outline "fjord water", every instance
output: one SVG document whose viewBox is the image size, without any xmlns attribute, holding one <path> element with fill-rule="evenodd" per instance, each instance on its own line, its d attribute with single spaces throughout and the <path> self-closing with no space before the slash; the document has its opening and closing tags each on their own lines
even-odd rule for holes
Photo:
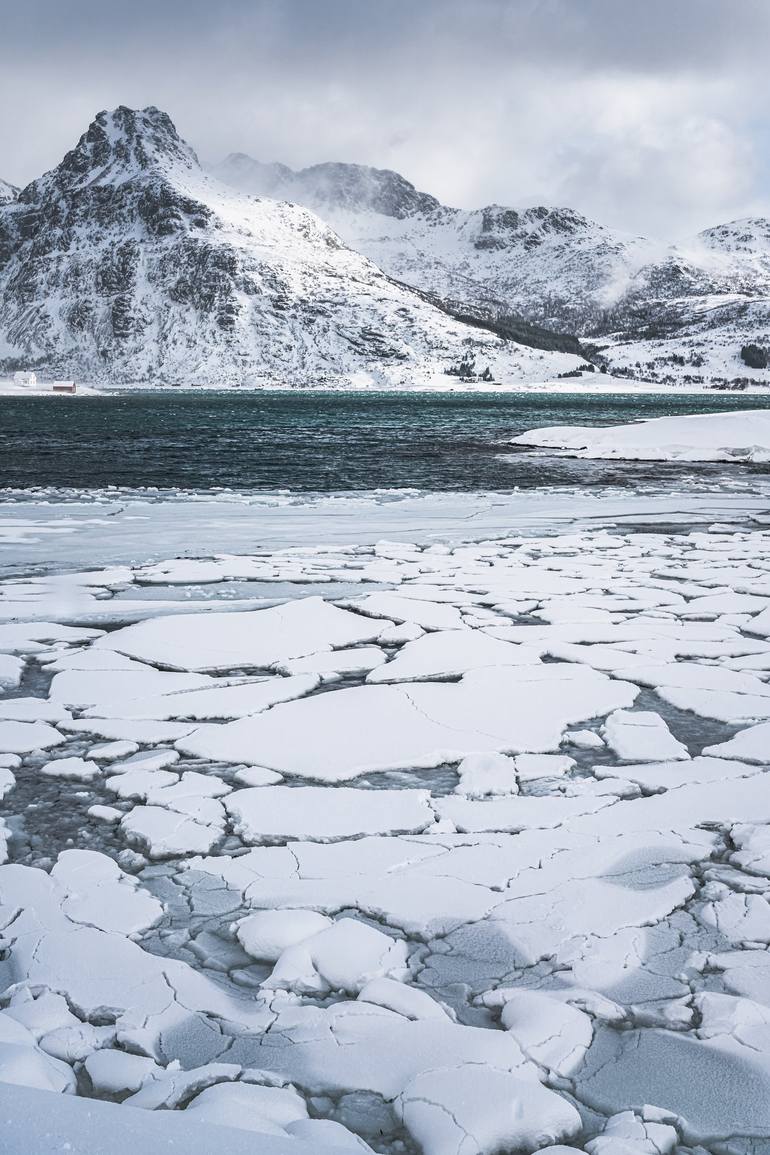
<svg viewBox="0 0 770 1155">
<path fill-rule="evenodd" d="M 653 417 L 770 407 L 770 396 L 639 394 L 468 393 L 204 392 L 143 392 L 70 398 L 4 398 L 0 403 L 0 488 L 44 487 L 86 489 L 110 486 L 208 491 L 222 487 L 243 491 L 331 492 L 408 488 L 437 491 L 511 490 L 515 487 L 633 485 L 710 472 L 718 467 L 648 463 L 586 462 L 533 453 L 507 444 L 514 435 L 539 426 L 562 424 L 612 424 Z"/>
</svg>

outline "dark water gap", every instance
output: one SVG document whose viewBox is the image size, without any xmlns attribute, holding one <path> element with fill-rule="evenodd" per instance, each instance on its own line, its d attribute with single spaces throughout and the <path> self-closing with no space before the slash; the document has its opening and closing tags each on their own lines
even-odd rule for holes
<svg viewBox="0 0 770 1155">
<path fill-rule="evenodd" d="M 452 393 L 210 392 L 145 392 L 69 398 L 4 398 L 0 403 L 0 488 L 50 487 L 101 488 L 109 485 L 207 491 L 221 487 L 242 491 L 342 492 L 406 488 L 447 491 L 504 490 L 566 485 L 635 487 L 688 475 L 706 478 L 724 472 L 724 466 L 659 463 L 588 462 L 543 455 L 509 445 L 511 437 L 534 427 L 565 424 L 608 424 L 691 413 L 727 413 L 742 409 L 770 407 L 770 396 L 647 394 Z M 741 476 L 770 472 L 770 466 L 743 466 Z"/>
</svg>

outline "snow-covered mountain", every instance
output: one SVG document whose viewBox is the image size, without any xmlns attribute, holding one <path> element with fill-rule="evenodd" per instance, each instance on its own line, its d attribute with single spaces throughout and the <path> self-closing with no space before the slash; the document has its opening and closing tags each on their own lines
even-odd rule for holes
<svg viewBox="0 0 770 1155">
<path fill-rule="evenodd" d="M 611 369 L 655 380 L 731 381 L 737 378 L 767 380 L 767 371 L 747 369 L 739 355 L 746 341 L 770 346 L 770 220 L 750 219 L 717 226 L 675 246 L 608 229 L 571 209 L 540 206 L 518 209 L 493 205 L 477 210 L 457 210 L 418 190 L 397 172 L 331 162 L 296 171 L 280 164 L 263 164 L 243 154 L 232 154 L 210 170 L 235 188 L 301 202 L 323 216 L 348 244 L 367 255 L 389 274 L 460 308 L 476 309 L 490 316 L 511 312 L 552 329 L 575 332 L 596 345 Z"/>
<path fill-rule="evenodd" d="M 604 351 L 614 370 L 667 382 L 684 381 L 725 385 L 742 381 L 770 383 L 769 371 L 746 365 L 740 356 L 742 347 L 751 343 L 770 350 L 770 220 L 754 217 L 717 226 L 670 247 L 660 259 L 641 268 L 614 307 L 607 312 L 597 333 L 611 337 Z"/>
<path fill-rule="evenodd" d="M 462 324 L 417 293 L 390 279 L 365 257 L 346 246 L 329 226 L 304 207 L 238 193 L 206 174 L 165 113 L 153 108 L 135 111 L 123 107 L 99 114 L 61 164 L 22 190 L 16 200 L 0 208 L 0 359 L 7 369 L 22 365 L 97 381 L 147 381 L 190 383 L 313 384 L 328 382 L 391 385 L 424 382 L 474 355 L 479 368 L 489 365 L 494 378 L 505 380 L 541 379 L 577 365 L 574 355 L 541 353 L 504 341 L 485 329 Z"/>
<path fill-rule="evenodd" d="M 16 199 L 20 190 L 15 186 L 0 178 L 0 205 L 8 203 Z"/>
<path fill-rule="evenodd" d="M 520 210 L 493 205 L 472 211 L 447 207 L 396 172 L 351 164 L 327 163 L 296 171 L 279 164 L 263 164 L 243 154 L 232 154 L 209 170 L 223 181 L 243 191 L 282 198 L 306 205 L 322 216 L 349 245 L 368 256 L 390 275 L 450 302 L 513 313 L 560 331 L 582 331 L 617 301 L 638 269 L 655 258 L 661 247 L 632 235 L 613 231 L 568 208 L 531 207 Z"/>
</svg>

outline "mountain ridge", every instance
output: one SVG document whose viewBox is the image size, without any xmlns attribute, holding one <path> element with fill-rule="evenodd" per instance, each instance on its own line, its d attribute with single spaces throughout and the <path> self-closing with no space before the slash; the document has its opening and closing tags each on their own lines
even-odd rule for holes
<svg viewBox="0 0 770 1155">
<path fill-rule="evenodd" d="M 578 363 L 566 353 L 537 353 L 506 341 L 486 329 L 465 325 L 346 246 L 330 226 L 302 206 L 244 194 L 221 184 L 201 169 L 194 151 L 179 137 L 168 115 L 153 107 L 135 111 L 124 107 L 99 114 L 59 165 L 22 189 L 17 199 L 0 208 L 0 362 L 6 370 L 27 365 L 96 381 L 219 384 L 345 384 L 407 386 L 415 380 L 431 380 L 475 356 L 496 375 L 515 380 L 549 377 Z"/>
<path fill-rule="evenodd" d="M 669 383 L 679 381 L 722 385 L 739 380 L 765 380 L 767 376 L 742 364 L 739 350 L 748 341 L 770 346 L 770 219 L 753 217 L 720 224 L 672 245 L 609 229 L 573 209 L 537 206 L 519 209 L 496 205 L 470 210 L 447 207 L 394 171 L 330 162 L 295 171 L 284 165 L 265 165 L 242 154 L 232 155 L 212 168 L 223 179 L 256 192 L 268 180 L 274 196 L 287 195 L 314 208 L 348 244 L 367 255 L 390 275 L 445 302 L 456 315 L 474 314 L 495 320 L 506 314 L 554 331 L 575 332 L 613 372 Z"/>
</svg>

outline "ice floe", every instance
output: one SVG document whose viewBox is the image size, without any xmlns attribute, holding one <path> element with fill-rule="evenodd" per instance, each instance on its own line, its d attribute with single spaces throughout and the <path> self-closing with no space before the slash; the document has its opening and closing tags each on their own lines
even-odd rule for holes
<svg viewBox="0 0 770 1155">
<path fill-rule="evenodd" d="M 235 791 L 227 800 L 225 805 L 236 832 L 248 843 L 300 840 L 326 841 L 384 833 L 420 833 L 435 821 L 429 792 L 417 790 L 359 790 L 343 787 L 330 792 L 321 787 L 305 787 L 264 786 Z"/>
<path fill-rule="evenodd" d="M 577 1135 L 581 1127 L 580 1117 L 576 1109 L 563 1098 L 534 1081 L 522 1079 L 508 1072 L 469 1063 L 426 1072 L 415 1077 L 399 1095 L 396 1104 L 399 1115 L 426 1155 L 464 1155 L 465 1151 L 488 1155 L 507 1149 L 531 1153 L 548 1144 Z"/>
<path fill-rule="evenodd" d="M 602 731 L 606 743 L 622 761 L 659 761 L 669 759 L 686 759 L 690 757 L 687 747 L 673 736 L 664 720 L 659 714 L 649 711 L 628 711 L 618 710 L 608 716 Z"/>
<path fill-rule="evenodd" d="M 77 781 L 88 782 L 99 776 L 101 771 L 98 765 L 93 761 L 74 756 L 59 758 L 48 762 L 39 769 L 41 774 L 54 778 L 63 778 Z"/>
<path fill-rule="evenodd" d="M 269 977 L 263 983 L 264 988 L 276 990 L 289 990 L 299 993 L 338 991 L 357 994 L 371 979 L 400 973 L 404 970 L 408 951 L 405 942 L 392 939 L 376 928 L 355 919 L 343 918 L 307 938 L 284 948 Z"/>
<path fill-rule="evenodd" d="M 0 748 L 4 753 L 21 755 L 52 748 L 63 743 L 66 739 L 56 729 L 44 722 L 28 722 L 6 721 L 2 720 L 0 724 Z"/>
<path fill-rule="evenodd" d="M 147 1147 L 257 1144 L 266 1151 L 421 1150 L 427 1155 L 549 1151 L 550 1155 L 662 1155 L 693 1148 L 756 1155 L 770 1131 L 770 957 L 770 643 L 770 553 L 765 529 L 587 533 L 448 544 L 328 545 L 73 574 L 65 587 L 99 631 L 52 620 L 51 581 L 34 578 L 7 582 L 0 646 L 23 681 L 0 688 L 0 1088 L 85 1105 Z M 290 584 L 296 596 L 246 610 L 217 584 L 238 581 Z M 150 599 L 140 614 L 136 585 L 175 586 Z M 64 1134 L 73 1125 L 66 1106 L 47 1112 Z M 329 588 L 329 597 L 304 597 L 306 583 Z M 188 583 L 206 582 L 205 610 Z"/>
<path fill-rule="evenodd" d="M 350 779 L 364 773 L 409 767 L 431 767 L 460 760 L 468 753 L 558 750 L 566 726 L 634 703 L 638 688 L 581 665 L 553 664 L 472 671 L 457 683 L 354 687 L 277 706 L 266 713 L 221 726 L 200 729 L 177 744 L 185 754 L 238 762 L 252 760 L 283 773 L 332 782 Z M 344 724 L 353 716 L 357 720 L 354 730 Z"/>
<path fill-rule="evenodd" d="M 116 631 L 103 638 L 98 644 L 140 660 L 175 670 L 215 672 L 237 668 L 267 668 L 290 659 L 376 640 L 381 627 L 361 616 L 336 607 L 316 596 L 268 609 L 243 613 L 208 613 L 204 615 L 180 615 L 168 618 L 161 617 Z"/>
</svg>

